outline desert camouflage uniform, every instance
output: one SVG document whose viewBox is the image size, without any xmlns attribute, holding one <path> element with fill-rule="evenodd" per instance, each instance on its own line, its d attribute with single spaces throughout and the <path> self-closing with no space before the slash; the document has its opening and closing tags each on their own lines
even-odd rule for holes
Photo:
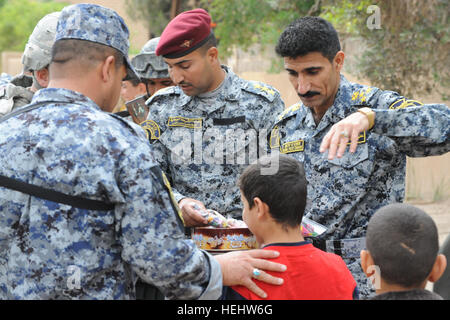
<svg viewBox="0 0 450 320">
<path fill-rule="evenodd" d="M 283 111 L 284 105 L 277 90 L 263 83 L 243 80 L 226 67 L 222 66 L 228 73 L 216 98 L 205 103 L 198 97 L 186 96 L 179 87 L 170 87 L 159 91 L 147 101 L 150 111 L 146 121 L 141 124 L 148 132 L 153 145 L 155 158 L 161 165 L 162 169 L 171 180 L 177 202 L 185 197 L 193 198 L 202 201 L 206 207 L 234 217 L 241 217 L 242 206 L 238 188 L 236 184 L 238 176 L 245 167 L 263 153 L 267 154 L 267 138 L 276 115 Z M 264 147 L 258 149 L 259 144 Z"/>
<path fill-rule="evenodd" d="M 30 103 L 34 93 L 30 89 L 33 82 L 32 78 L 28 76 L 24 75 L 19 75 L 10 80 L 10 82 L 0 87 L 0 117 L 14 110 Z"/>
<path fill-rule="evenodd" d="M 320 238 L 327 240 L 355 239 L 365 237 L 368 221 L 375 211 L 386 204 L 404 201 L 406 156 L 417 157 L 442 154 L 450 151 L 450 112 L 447 106 L 438 104 L 424 105 L 419 102 L 406 99 L 395 92 L 385 91 L 372 87 L 351 83 L 341 76 L 341 83 L 334 103 L 328 110 L 318 125 L 315 124 L 311 110 L 300 103 L 288 108 L 278 117 L 278 121 L 272 131 L 270 141 L 271 148 L 291 155 L 304 164 L 308 185 L 308 204 L 304 216 L 326 226 L 329 230 Z M 354 154 L 346 152 L 342 158 L 327 160 L 327 152 L 323 153 L 318 152 L 323 138 L 332 126 L 357 110 L 356 105 L 366 105 L 372 107 L 376 113 L 375 124 L 371 130 L 360 135 L 358 148 Z M 361 296 L 367 296 L 373 293 L 370 285 L 360 266 L 359 251 L 360 247 L 356 246 L 354 251 L 342 255 L 358 283 Z"/>
<path fill-rule="evenodd" d="M 56 27 L 60 12 L 53 12 L 45 16 L 38 22 L 29 38 L 22 56 L 22 62 L 24 71 L 37 71 L 48 67 L 51 61 L 51 50 L 55 39 Z M 32 90 L 33 78 L 23 74 L 20 74 L 11 79 L 11 81 L 4 86 L 0 86 L 0 116 L 4 115 L 14 110 L 30 103 L 34 94 Z M 34 79 L 36 89 L 40 89 L 40 84 Z"/>
<path fill-rule="evenodd" d="M 1 73 L 0 76 L 0 87 L 4 86 L 5 85 L 11 81 L 12 77 L 12 76 L 6 73 Z"/>
</svg>

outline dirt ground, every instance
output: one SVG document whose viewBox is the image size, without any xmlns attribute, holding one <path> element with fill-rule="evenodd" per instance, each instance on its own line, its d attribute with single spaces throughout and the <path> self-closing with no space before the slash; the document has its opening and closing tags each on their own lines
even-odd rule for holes
<svg viewBox="0 0 450 320">
<path fill-rule="evenodd" d="M 441 245 L 450 233 L 450 198 L 447 199 L 439 202 L 431 203 L 424 203 L 411 201 L 407 203 L 409 203 L 416 206 L 420 208 L 426 212 L 432 217 L 436 224 L 438 229 L 439 235 L 439 241 Z"/>
</svg>

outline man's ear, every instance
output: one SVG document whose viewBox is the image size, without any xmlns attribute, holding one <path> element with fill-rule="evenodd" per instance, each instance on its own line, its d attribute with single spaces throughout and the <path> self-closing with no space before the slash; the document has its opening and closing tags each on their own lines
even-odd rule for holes
<svg viewBox="0 0 450 320">
<path fill-rule="evenodd" d="M 428 277 L 428 281 L 432 282 L 436 282 L 442 275 L 446 269 L 447 265 L 447 260 L 444 254 L 439 254 L 437 257 L 430 274 Z"/>
<path fill-rule="evenodd" d="M 334 63 L 336 70 L 336 71 L 340 72 L 343 67 L 345 58 L 345 53 L 342 51 L 338 51 L 336 55 L 335 54 Z"/>
<path fill-rule="evenodd" d="M 101 67 L 101 77 L 103 82 L 108 82 L 113 78 L 113 74 L 114 76 L 116 70 L 115 65 L 115 57 L 113 56 L 109 56 L 102 62 Z"/>
<path fill-rule="evenodd" d="M 139 95 L 143 95 L 148 93 L 147 92 L 146 84 L 142 82 L 141 81 L 138 85 Z"/>
<path fill-rule="evenodd" d="M 40 86 L 46 88 L 48 85 L 50 79 L 49 78 L 49 72 L 48 68 L 44 68 L 35 72 L 35 76 Z"/>
<path fill-rule="evenodd" d="M 218 49 L 216 47 L 212 47 L 208 49 L 206 54 L 208 59 L 211 63 L 217 60 L 218 58 Z"/>
</svg>

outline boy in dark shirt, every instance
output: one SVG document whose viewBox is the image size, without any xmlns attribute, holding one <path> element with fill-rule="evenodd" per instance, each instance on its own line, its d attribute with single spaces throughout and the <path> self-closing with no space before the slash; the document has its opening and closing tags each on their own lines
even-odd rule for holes
<svg viewBox="0 0 450 320">
<path fill-rule="evenodd" d="M 444 255 L 438 254 L 439 246 L 437 228 L 432 218 L 423 211 L 411 205 L 398 203 L 386 206 L 378 210 L 369 221 L 366 238 L 366 250 L 361 250 L 361 262 L 362 268 L 366 274 L 375 283 L 376 295 L 372 300 L 443 300 L 440 296 L 425 289 L 427 281 L 435 282 L 440 278 L 446 267 L 446 259 Z"/>
<path fill-rule="evenodd" d="M 310 300 L 321 299 L 352 299 L 357 296 L 356 283 L 341 257 L 315 248 L 311 243 L 304 240 L 300 227 L 306 203 L 307 189 L 307 182 L 302 164 L 293 158 L 283 155 L 273 155 L 269 157 L 263 157 L 256 163 L 251 165 L 244 171 L 239 180 L 242 201 L 244 205 L 243 219 L 256 238 L 261 248 L 280 251 L 280 256 L 272 260 L 287 265 L 287 271 L 276 276 L 283 278 L 284 282 L 281 286 L 266 285 L 257 279 L 264 273 L 256 269 L 253 272 L 256 283 L 268 294 L 267 299 L 306 299 Z M 223 299 L 242 299 L 255 300 L 260 298 L 242 286 L 224 287 Z M 269 168 L 274 168 L 274 164 L 278 166 L 278 171 L 274 174 L 269 174 Z"/>
</svg>

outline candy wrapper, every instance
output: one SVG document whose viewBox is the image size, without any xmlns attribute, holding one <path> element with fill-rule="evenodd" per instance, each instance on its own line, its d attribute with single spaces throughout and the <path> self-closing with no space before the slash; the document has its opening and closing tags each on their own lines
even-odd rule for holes
<svg viewBox="0 0 450 320">
<path fill-rule="evenodd" d="M 234 218 L 229 218 L 228 220 L 227 218 L 228 226 L 231 228 L 246 228 L 248 227 L 244 221 L 240 220 L 232 219 Z"/>
<path fill-rule="evenodd" d="M 228 227 L 228 223 L 227 218 L 224 217 L 216 211 L 208 209 L 206 210 L 202 210 L 197 203 L 190 203 L 191 207 L 198 211 L 206 220 L 207 218 L 207 224 L 214 227 L 219 228 L 226 228 Z"/>
<path fill-rule="evenodd" d="M 324 233 L 327 229 L 326 227 L 310 219 L 303 217 L 301 225 L 301 230 L 303 237 L 314 237 L 319 236 Z"/>
<path fill-rule="evenodd" d="M 203 210 L 197 204 L 193 202 L 189 204 L 196 210 L 205 218 L 207 219 L 209 225 L 213 227 L 220 228 L 247 228 L 247 225 L 243 221 L 230 218 L 228 219 L 216 211 L 211 209 Z"/>
</svg>

